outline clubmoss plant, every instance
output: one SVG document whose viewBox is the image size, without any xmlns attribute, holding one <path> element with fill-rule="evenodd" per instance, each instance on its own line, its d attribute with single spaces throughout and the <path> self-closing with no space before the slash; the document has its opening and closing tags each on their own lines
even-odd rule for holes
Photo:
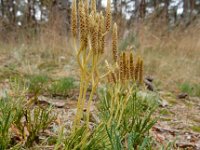
<svg viewBox="0 0 200 150">
<path fill-rule="evenodd" d="M 140 84 L 143 84 L 143 69 L 144 71 L 143 60 L 141 59 L 139 59 L 139 69 L 138 73 L 139 79 L 138 79 Z"/>
<path fill-rule="evenodd" d="M 90 93 L 89 99 L 87 101 L 86 117 L 86 121 L 87 127 L 89 123 L 89 119 L 90 107 L 96 90 L 100 80 L 99 67 L 98 65 L 101 57 L 104 52 L 104 43 L 105 35 L 109 32 L 111 25 L 111 11 L 110 0 L 107 1 L 107 6 L 105 16 L 105 20 L 102 12 L 98 13 L 96 10 L 96 1 L 94 0 L 91 1 L 91 10 L 89 11 L 88 1 L 84 1 L 80 0 L 78 4 L 78 12 L 76 6 L 76 1 L 74 0 L 72 3 L 72 25 L 71 23 L 72 34 L 74 38 L 79 40 L 79 44 L 74 43 L 74 47 L 76 50 L 76 56 L 78 64 L 80 68 L 80 91 L 77 106 L 77 114 L 74 123 L 74 132 L 80 125 L 80 121 L 83 114 L 82 110 L 86 101 L 86 94 L 90 85 L 91 85 L 92 89 Z M 118 47 L 118 38 L 117 27 L 116 22 L 113 26 L 112 37 L 112 49 L 113 57 L 115 64 L 107 68 L 108 72 L 107 74 L 109 81 L 113 82 L 116 84 L 121 84 L 126 83 L 127 86 L 129 80 L 133 78 L 140 83 L 142 82 L 143 75 L 143 61 L 139 57 L 135 66 L 135 68 L 133 62 L 133 53 L 128 53 L 122 52 L 119 56 L 117 51 Z M 76 19 L 78 14 L 79 18 L 79 27 L 77 27 Z M 79 28 L 79 38 L 76 37 L 76 31 L 77 31 L 76 27 Z M 76 49 L 78 46 L 79 45 L 79 49 Z M 135 75 L 135 77 L 132 76 Z"/>
<path fill-rule="evenodd" d="M 78 25 L 79 31 L 79 38 L 74 34 L 75 28 L 74 21 L 72 24 L 72 35 L 76 42 L 74 44 L 74 48 L 76 52 L 76 59 L 80 69 L 80 87 L 77 105 L 77 111 L 73 126 L 73 130 L 69 137 L 65 141 L 65 149 L 88 149 L 90 144 L 94 144 L 95 141 L 93 136 L 97 131 L 98 137 L 105 136 L 105 137 L 101 142 L 106 144 L 107 146 L 100 144 L 100 142 L 96 142 L 96 148 L 98 147 L 112 149 L 112 140 L 108 141 L 113 136 L 110 136 L 112 128 L 116 130 L 117 133 L 119 128 L 120 129 L 124 122 L 124 118 L 128 111 L 130 102 L 135 98 L 134 94 L 137 93 L 137 87 L 143 84 L 143 61 L 141 57 L 135 57 L 131 51 L 118 53 L 118 39 L 117 24 L 111 25 L 112 20 L 111 17 L 111 1 L 107 0 L 107 5 L 106 12 L 104 17 L 102 12 L 98 13 L 96 9 L 96 0 L 91 0 L 91 6 L 88 6 L 88 0 L 84 1 L 80 0 L 78 3 L 78 10 L 75 6 L 77 2 L 74 0 L 72 6 L 72 18 L 79 16 L 79 21 Z M 102 78 L 107 77 L 107 93 L 109 93 L 109 101 L 103 101 L 109 104 L 107 112 L 109 114 L 107 120 L 101 120 L 99 124 L 95 125 L 94 130 L 96 132 L 91 132 L 89 125 L 90 109 L 94 95 L 97 90 L 99 83 L 104 79 Z M 105 50 L 104 43 L 105 37 L 109 32 L 112 25 L 112 44 L 113 64 L 105 60 L 105 74 L 101 75 L 99 69 L 101 58 Z M 136 128 L 142 124 L 142 129 L 135 129 L 138 130 L 139 137 L 143 137 L 146 132 L 151 128 L 154 121 L 151 122 L 150 117 L 152 113 L 148 113 L 144 120 L 140 119 L 141 114 L 132 119 L 131 124 L 127 122 L 128 126 L 135 125 Z M 124 144 L 122 140 L 124 138 L 125 134 L 120 133 L 120 144 Z M 136 117 L 143 121 L 138 124 L 134 122 Z M 83 109 L 87 101 L 87 105 L 86 112 L 83 113 Z M 144 125 L 144 122 L 149 122 L 151 124 Z M 83 118 L 83 126 L 81 123 L 81 118 Z M 85 95 L 89 92 L 89 98 Z M 132 133 L 132 127 L 128 130 Z M 137 140 L 134 144 L 137 146 Z M 88 90 L 90 86 L 92 90 Z M 138 104 L 142 104 L 138 100 Z M 126 129 L 125 133 L 129 133 Z"/>
<path fill-rule="evenodd" d="M 134 66 L 133 57 L 133 53 L 131 51 L 130 56 L 130 60 L 129 58 L 130 63 L 129 61 L 130 69 L 130 77 L 133 81 L 134 77 Z"/>
<path fill-rule="evenodd" d="M 106 31 L 109 31 L 111 27 L 111 22 L 112 24 L 111 20 L 112 22 L 111 8 L 111 0 L 107 0 L 107 4 L 106 13 Z"/>
<path fill-rule="evenodd" d="M 76 9 L 77 5 L 76 7 L 76 2 L 75 0 L 72 4 L 72 8 L 71 15 L 72 15 L 71 20 L 71 31 L 73 35 L 74 38 L 78 37 L 77 36 L 77 7 Z"/>
<path fill-rule="evenodd" d="M 96 0 L 91 0 L 91 9 L 95 14 L 96 12 Z"/>
<path fill-rule="evenodd" d="M 7 98 L 1 98 L 0 101 L 0 149 L 5 149 L 9 148 L 11 140 L 11 132 L 10 134 L 9 130 L 11 127 L 13 122 L 15 121 L 16 111 L 12 111 L 14 110 L 14 103 L 12 103 L 10 102 L 10 98 L 6 97 Z"/>
<path fill-rule="evenodd" d="M 10 88 L 15 88 L 13 91 L 14 95 L 12 94 L 5 95 L 7 96 L 3 98 L 0 98 L 0 148 L 1 150 L 8 149 L 23 149 L 22 147 L 27 148 L 25 147 L 30 147 L 36 142 L 40 143 L 39 142 L 38 140 L 39 134 L 42 130 L 43 131 L 49 127 L 49 126 L 55 118 L 51 113 L 51 108 L 35 106 L 34 99 L 27 100 L 25 96 L 26 90 L 22 91 L 22 89 L 16 89 L 19 88 L 15 85 Z"/>
<path fill-rule="evenodd" d="M 106 27 L 105 26 L 103 13 L 97 13 L 96 10 L 96 1 L 94 0 L 91 3 L 90 12 L 89 10 L 88 1 L 79 1 L 78 6 L 78 12 L 77 10 L 75 1 L 72 2 L 72 26 L 71 28 L 74 39 L 79 39 L 79 44 L 75 43 L 74 47 L 77 53 L 76 54 L 77 61 L 80 68 L 80 91 L 77 106 L 77 114 L 74 123 L 74 132 L 79 126 L 80 128 L 80 121 L 83 114 L 82 110 L 86 101 L 86 94 L 90 85 L 92 86 L 92 89 L 88 100 L 87 101 L 88 103 L 86 113 L 86 123 L 88 126 L 89 120 L 89 113 L 91 104 L 100 79 L 98 67 L 98 65 L 97 65 L 100 60 L 100 58 L 104 52 L 104 37 L 109 30 L 110 22 L 110 9 L 109 11 L 108 9 L 106 14 L 107 18 Z M 76 19 L 73 19 L 73 18 L 77 18 L 77 14 L 79 17 L 79 31 L 79 38 L 76 37 L 75 31 L 77 31 L 78 30 L 74 28 L 77 26 Z M 92 64 L 92 66 L 90 65 L 88 64 Z"/>
<path fill-rule="evenodd" d="M 117 62 L 118 53 L 117 55 L 118 49 L 117 51 L 118 46 L 116 45 L 118 45 L 117 41 L 118 43 L 118 39 L 117 26 L 115 22 L 113 29 L 112 38 L 112 46 L 113 58 L 114 62 Z"/>
<path fill-rule="evenodd" d="M 27 109 L 24 113 L 26 120 L 26 127 L 29 133 L 27 137 L 26 146 L 29 147 L 33 145 L 34 141 L 37 141 L 39 136 L 39 134 L 40 132 L 45 130 L 55 119 L 55 118 L 51 113 L 52 109 L 50 106 L 49 108 L 35 107 L 33 110 L 29 109 Z"/>
<path fill-rule="evenodd" d="M 98 107 L 101 113 L 100 114 L 101 119 L 104 123 L 106 127 L 105 129 L 110 142 L 109 141 L 111 148 L 107 149 L 141 149 L 151 149 L 152 145 L 152 139 L 148 132 L 156 122 L 156 119 L 152 119 L 152 115 L 157 107 L 154 99 L 148 99 L 150 98 L 145 99 L 137 95 L 138 91 L 137 89 L 133 88 L 132 92 L 130 92 L 130 95 L 125 91 L 127 88 L 120 87 L 119 84 L 113 84 L 108 86 L 100 92 L 100 101 Z M 130 97 L 127 99 L 127 95 Z M 124 104 L 126 101 L 126 105 Z"/>
</svg>

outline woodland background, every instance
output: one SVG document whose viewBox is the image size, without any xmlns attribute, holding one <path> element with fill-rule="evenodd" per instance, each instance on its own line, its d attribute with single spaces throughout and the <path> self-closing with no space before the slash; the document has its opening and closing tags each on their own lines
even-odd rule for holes
<svg viewBox="0 0 200 150">
<path fill-rule="evenodd" d="M 19 141 L 29 141 L 26 139 L 31 139 L 25 147 L 35 146 L 34 149 L 44 149 L 48 148 L 52 149 L 59 138 L 59 128 L 63 125 L 69 126 L 75 111 L 79 90 L 79 69 L 75 59 L 75 52 L 70 30 L 71 12 L 71 0 L 0 0 L 0 125 L 4 125 L 7 115 L 9 119 L 11 111 L 14 115 L 18 106 L 23 113 L 26 114 L 26 110 L 18 99 L 22 99 L 26 102 L 34 100 L 39 103 L 33 103 L 34 107 L 41 105 L 53 105 L 54 107 L 52 112 L 57 114 L 52 128 L 48 128 L 45 134 L 39 130 L 35 133 L 27 130 L 27 125 L 23 122 L 24 126 L 23 134 L 19 134 L 19 129 L 12 125 L 16 122 L 11 119 L 10 124 L 7 123 L 7 131 L 0 127 L 0 135 L 7 135 L 8 140 L 4 147 L 9 148 L 16 144 Z M 199 116 L 200 112 L 200 0 L 112 0 L 112 13 L 113 21 L 118 24 L 119 51 L 132 51 L 143 58 L 144 62 L 144 79 L 150 81 L 152 86 L 152 91 L 147 91 L 141 94 L 154 95 L 159 103 L 159 107 L 156 111 L 155 116 L 160 116 L 156 124 L 151 130 L 151 134 L 156 142 L 166 147 L 170 141 L 180 148 L 200 149 L 200 120 Z M 110 61 L 112 45 L 111 33 L 105 39 L 106 43 L 105 54 L 103 55 L 101 64 L 104 64 L 104 59 Z M 107 0 L 96 0 L 97 4 L 97 10 L 105 12 Z M 0 136 L 0 144 L 5 139 L 4 136 Z M 96 94 L 94 103 L 100 99 Z M 42 109 L 45 113 L 48 109 Z M 23 127 L 20 123 L 19 128 Z M 29 109 L 32 111 L 32 105 Z M 42 123 L 47 121 L 43 119 Z M 39 116 L 37 120 L 41 120 Z M 33 124 L 37 121 L 33 120 Z"/>
</svg>

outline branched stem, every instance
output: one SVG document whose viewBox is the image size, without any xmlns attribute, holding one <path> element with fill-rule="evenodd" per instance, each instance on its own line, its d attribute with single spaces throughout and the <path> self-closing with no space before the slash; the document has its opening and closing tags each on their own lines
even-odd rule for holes
<svg viewBox="0 0 200 150">
<path fill-rule="evenodd" d="M 133 88 L 129 89 L 128 93 L 127 93 L 124 101 L 122 107 L 122 111 L 121 111 L 117 125 L 117 129 L 119 127 L 121 122 L 124 111 L 126 107 L 128 101 L 131 95 L 132 89 Z"/>
</svg>

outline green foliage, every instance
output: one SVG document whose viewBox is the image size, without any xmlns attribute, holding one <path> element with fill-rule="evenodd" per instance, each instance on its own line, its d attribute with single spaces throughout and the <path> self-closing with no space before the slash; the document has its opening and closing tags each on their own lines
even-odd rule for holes
<svg viewBox="0 0 200 150">
<path fill-rule="evenodd" d="M 193 131 L 198 132 L 200 133 L 200 126 L 193 126 L 191 127 Z"/>
<path fill-rule="evenodd" d="M 11 127 L 14 123 L 19 121 L 18 118 L 21 118 L 23 114 L 23 98 L 19 97 L 15 98 L 15 99 L 7 95 L 6 97 L 0 99 L 0 149 L 6 149 L 12 147 L 16 145 L 16 143 L 12 141 L 12 133 L 10 130 Z"/>
<path fill-rule="evenodd" d="M 185 82 L 179 85 L 179 90 L 180 88 L 181 92 L 187 93 L 192 96 L 196 96 L 200 97 L 200 84 L 191 84 L 187 82 Z"/>
<path fill-rule="evenodd" d="M 200 97 L 200 84 L 195 84 L 194 87 L 194 95 Z"/>
<path fill-rule="evenodd" d="M 193 87 L 188 83 L 184 83 L 180 85 L 180 88 L 181 92 L 185 92 L 189 94 L 191 94 L 193 91 Z"/>
<path fill-rule="evenodd" d="M 165 108 L 159 111 L 160 115 L 165 115 L 166 116 L 171 114 L 171 112 Z"/>
<path fill-rule="evenodd" d="M 64 141 L 64 149 L 66 150 L 70 150 L 74 149 L 74 150 L 78 149 L 89 150 L 94 150 L 105 149 L 105 148 L 109 149 L 111 145 L 110 145 L 108 136 L 106 132 L 106 125 L 104 124 L 98 124 L 100 125 L 96 125 L 92 131 L 90 132 L 89 133 L 85 125 L 82 126 L 77 130 L 73 133 L 66 137 Z"/>
<path fill-rule="evenodd" d="M 25 81 L 23 78 L 19 77 L 18 76 L 17 81 L 20 85 L 24 86 L 23 83 L 28 88 L 28 92 L 36 95 L 41 94 L 48 93 L 50 94 L 67 95 L 70 90 L 74 88 L 75 88 L 75 80 L 71 77 L 67 77 L 61 78 L 55 81 L 46 75 L 42 75 L 43 74 L 39 75 L 29 75 L 25 77 Z"/>
<path fill-rule="evenodd" d="M 18 72 L 15 67 L 16 66 L 11 66 L 13 65 L 7 67 L 1 68 L 0 69 L 0 78 L 1 80 L 6 79 L 13 77 L 17 77 L 20 76 L 19 70 Z"/>
<path fill-rule="evenodd" d="M 124 149 L 125 143 L 126 142 L 124 141 L 129 142 L 129 147 L 136 148 L 144 147 L 142 148 L 144 149 L 148 148 L 147 149 L 151 148 L 151 142 L 152 142 L 151 138 L 148 134 L 149 131 L 156 122 L 156 119 L 152 119 L 152 115 L 157 107 L 157 104 L 152 100 L 147 97 L 146 99 L 137 96 L 138 91 L 134 91 L 131 96 L 126 107 L 120 124 L 118 127 L 116 126 L 117 122 L 117 118 L 112 120 L 112 124 L 111 126 L 107 126 L 107 132 L 109 136 L 110 142 L 114 150 L 115 149 Z M 101 98 L 100 105 L 99 103 L 99 108 L 101 112 L 101 116 L 104 121 L 104 122 L 108 122 L 108 118 L 109 120 L 111 114 L 109 112 L 110 108 L 111 100 L 110 101 L 111 95 L 107 92 L 103 92 Z M 121 95 L 120 101 L 123 101 L 124 97 L 125 96 Z"/>
<path fill-rule="evenodd" d="M 157 106 L 154 99 L 147 98 L 143 98 L 137 95 L 139 91 L 133 90 L 123 113 L 121 121 L 119 122 L 120 114 L 118 117 L 114 118 L 112 113 L 110 112 L 111 106 L 111 100 L 112 94 L 108 88 L 103 89 L 105 90 L 101 90 L 99 95 L 100 99 L 98 106 L 100 121 L 99 123 L 93 125 L 93 129 L 88 130 L 85 124 L 70 134 L 64 137 L 63 131 L 61 131 L 63 138 L 59 138 L 58 143 L 56 147 L 57 149 L 62 148 L 67 150 L 78 149 L 88 150 L 92 149 L 96 150 L 100 149 L 117 150 L 129 149 L 131 150 L 135 149 L 144 150 L 151 150 L 153 143 L 153 141 L 149 133 L 150 130 L 157 120 L 154 118 L 152 118 L 152 114 L 154 113 Z M 119 99 L 122 103 L 125 99 L 124 91 L 120 91 L 121 92 L 117 94 L 121 95 Z M 112 120 L 110 125 L 109 123 L 110 117 Z M 63 148 L 61 143 L 65 143 Z"/>
<path fill-rule="evenodd" d="M 121 142 L 122 137 L 121 137 L 119 132 L 118 131 L 117 129 L 116 131 L 116 123 L 114 126 L 113 124 L 110 128 L 106 127 L 107 135 L 108 133 L 109 140 L 111 144 L 112 149 L 116 150 L 120 150 L 123 149 L 122 140 Z"/>
<path fill-rule="evenodd" d="M 176 144 L 175 145 L 176 141 L 175 139 L 174 141 L 170 142 L 165 146 L 163 145 L 161 146 L 161 150 L 170 150 L 174 149 Z"/>
<path fill-rule="evenodd" d="M 9 145 L 11 140 L 11 133 L 9 133 L 9 129 L 11 126 L 15 119 L 16 112 L 12 110 L 14 110 L 14 105 L 11 103 L 10 102 L 8 98 L 3 98 L 5 99 L 0 99 L 0 149 L 4 149 L 8 148 Z"/>
<path fill-rule="evenodd" d="M 69 91 L 75 87 L 74 80 L 73 78 L 69 77 L 64 77 L 66 78 L 62 78 L 56 81 L 51 85 L 50 90 L 49 88 L 50 93 L 55 94 L 59 94 L 64 95 L 68 94 Z"/>
<path fill-rule="evenodd" d="M 22 142 L 16 141 L 14 137 L 13 130 L 17 131 L 18 136 L 21 140 L 25 140 L 23 142 L 26 148 L 32 146 L 32 144 L 38 140 L 39 133 L 48 127 L 49 125 L 55 118 L 51 113 L 52 108 L 50 107 L 46 108 L 48 107 L 43 108 L 38 106 L 34 106 L 34 103 L 27 102 L 27 99 L 23 96 L 18 96 L 14 97 L 8 96 L 0 99 L 0 149 L 5 149 L 12 148 L 14 149 L 22 147 Z"/>
<path fill-rule="evenodd" d="M 69 150 L 74 148 L 75 147 L 79 148 L 78 147 L 77 145 L 79 145 L 82 139 L 86 136 L 86 132 L 84 131 L 86 131 L 86 127 L 84 126 L 82 126 L 82 127 L 78 129 L 75 133 L 70 135 L 65 141 L 64 146 L 65 144 L 65 150 Z"/>
<path fill-rule="evenodd" d="M 30 75 L 32 76 L 28 76 L 27 79 L 28 81 L 26 82 L 30 93 L 37 94 L 39 94 L 43 92 L 47 89 L 47 83 L 49 82 L 50 78 L 48 76 L 44 75 Z"/>
<path fill-rule="evenodd" d="M 29 109 L 25 110 L 24 114 L 25 114 L 26 121 L 26 125 L 29 133 L 29 136 L 27 138 L 26 146 L 30 147 L 31 145 L 32 147 L 33 142 L 37 140 L 39 136 L 39 133 L 48 127 L 52 122 L 55 118 L 55 117 L 51 115 L 51 111 L 52 109 L 51 107 L 47 108 L 35 107 L 33 110 Z M 18 124 L 18 128 L 19 127 L 22 125 Z"/>
</svg>

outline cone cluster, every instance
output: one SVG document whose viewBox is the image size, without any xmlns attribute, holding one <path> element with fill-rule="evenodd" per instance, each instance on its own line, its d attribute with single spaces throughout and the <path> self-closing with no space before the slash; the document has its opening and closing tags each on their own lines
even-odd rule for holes
<svg viewBox="0 0 200 150">
<path fill-rule="evenodd" d="M 105 36 L 112 28 L 112 51 L 113 61 L 118 67 L 114 69 L 109 67 L 108 81 L 114 83 L 119 82 L 124 83 L 128 81 L 134 81 L 142 84 L 143 80 L 143 60 L 139 57 L 135 58 L 132 52 L 124 52 L 118 53 L 118 30 L 116 22 L 111 28 L 112 19 L 111 10 L 111 0 L 107 0 L 107 6 L 105 14 L 105 18 L 102 12 L 98 13 L 96 10 L 96 0 L 91 0 L 90 6 L 88 0 L 84 0 L 84 2 L 81 0 L 76 5 L 76 0 L 72 0 L 71 31 L 74 38 L 80 37 L 79 38 L 81 49 L 86 51 L 88 49 L 92 50 L 92 55 L 102 55 L 105 50 Z"/>
<path fill-rule="evenodd" d="M 77 7 L 76 0 L 72 1 L 71 29 L 72 34 L 75 39 L 79 36 L 80 44 L 83 50 L 84 49 L 91 48 L 93 52 L 94 55 L 98 54 L 102 54 L 104 53 L 105 41 L 105 35 L 109 30 L 110 32 L 111 22 L 111 9 L 110 5 L 107 6 L 105 17 L 104 16 L 102 12 L 98 13 L 96 10 L 96 0 L 91 0 L 91 4 L 89 7 L 89 3 L 88 0 L 84 0 L 84 2 L 80 0 L 78 4 L 78 9 Z M 110 3 L 110 1 L 108 0 L 108 4 L 111 4 Z M 91 47 L 89 47 L 89 42 L 91 45 Z"/>
<path fill-rule="evenodd" d="M 143 59 L 140 57 L 139 56 L 134 58 L 133 55 L 133 53 L 131 52 L 125 53 L 127 52 L 123 52 L 119 55 L 118 59 L 119 58 L 117 62 L 118 62 L 119 66 L 114 72 L 110 67 L 110 73 L 108 75 L 108 82 L 115 83 L 119 82 L 123 84 L 124 83 L 132 81 L 141 84 L 143 83 L 143 72 L 144 68 L 143 63 Z"/>
</svg>

